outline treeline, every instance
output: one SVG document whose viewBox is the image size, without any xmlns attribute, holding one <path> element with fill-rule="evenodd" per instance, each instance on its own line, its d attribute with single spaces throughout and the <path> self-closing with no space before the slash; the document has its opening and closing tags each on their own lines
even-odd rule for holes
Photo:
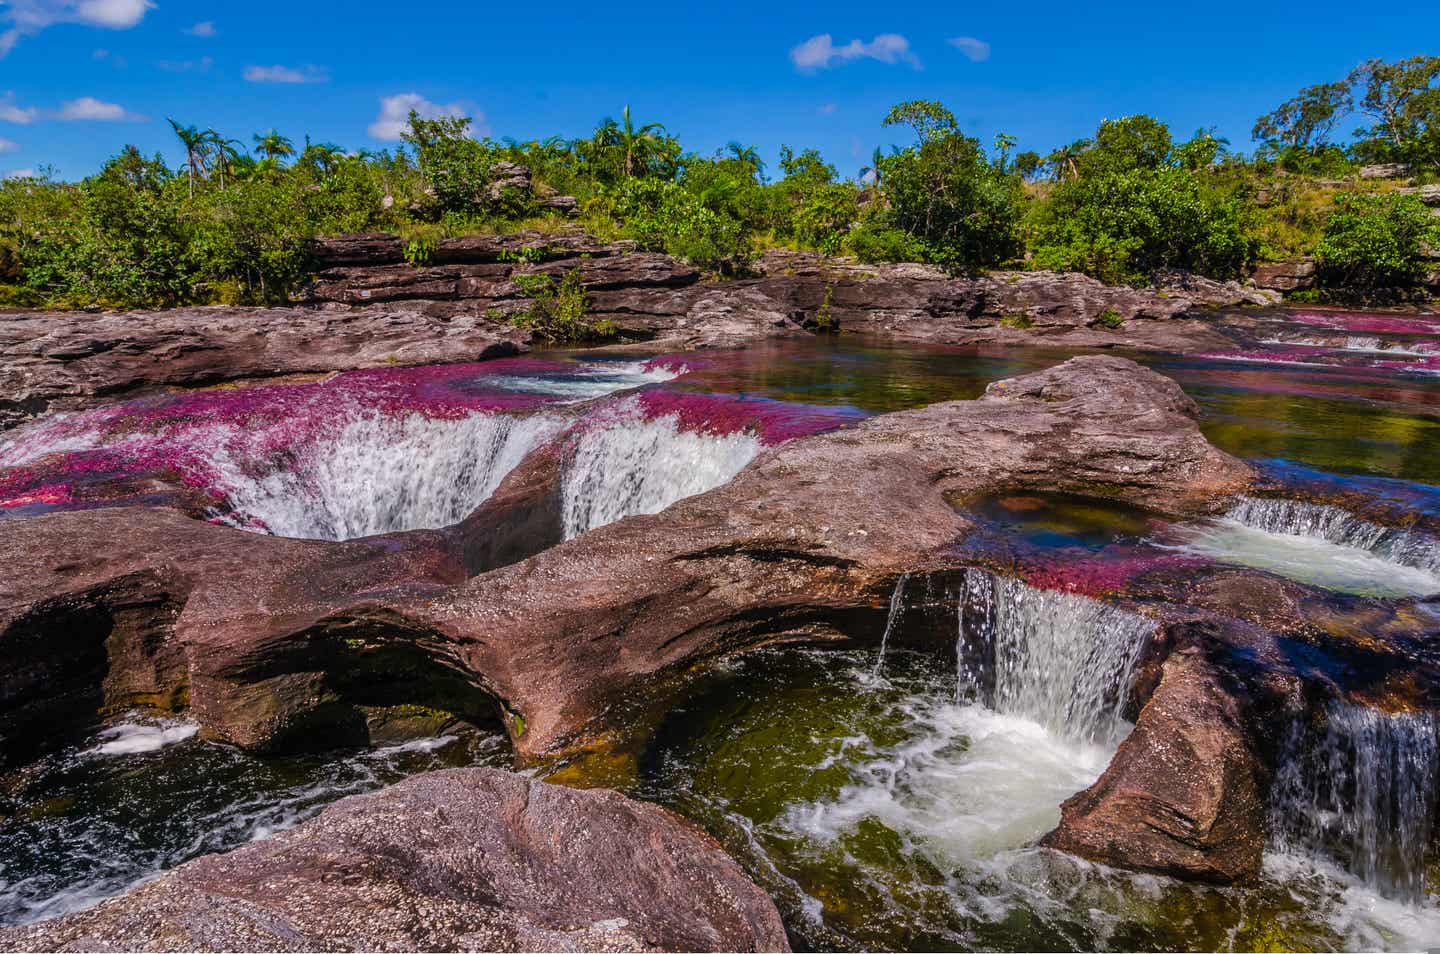
<svg viewBox="0 0 1440 954">
<path fill-rule="evenodd" d="M 961 131 L 952 113 L 934 101 L 897 104 L 882 123 L 908 133 L 908 145 L 877 151 L 852 180 L 813 151 L 782 147 L 778 168 L 768 169 L 754 148 L 735 143 L 708 157 L 686 150 L 661 124 L 638 124 L 627 110 L 581 139 L 522 142 L 471 138 L 468 120 L 411 118 L 402 148 L 378 153 L 347 152 L 331 144 L 296 144 L 272 129 L 244 145 L 213 130 L 172 123 L 187 159 L 177 170 L 128 146 L 97 174 L 76 184 L 35 177 L 0 185 L 0 304 L 154 306 L 198 302 L 275 302 L 292 294 L 313 268 L 307 250 L 313 236 L 375 229 L 404 235 L 417 265 L 442 236 L 579 224 L 605 238 L 630 237 L 643 249 L 666 251 L 720 274 L 742 274 L 763 248 L 779 245 L 854 255 L 865 261 L 923 261 L 960 273 L 1005 266 L 1079 270 L 1110 282 L 1145 283 L 1158 269 L 1181 268 L 1217 278 L 1241 277 L 1256 261 L 1314 254 L 1324 284 L 1348 288 L 1414 288 L 1425 279 L 1427 250 L 1440 245 L 1440 223 L 1410 187 L 1357 177 L 1361 166 L 1379 161 L 1402 164 L 1415 183 L 1440 179 L 1440 61 L 1439 57 L 1366 64 L 1340 82 L 1308 88 L 1255 124 L 1263 146 L 1248 158 L 1205 130 L 1178 141 L 1164 123 L 1144 115 L 1104 121 L 1092 136 L 1041 156 L 1003 134 L 987 145 Z M 1343 146 L 1330 137 L 1351 113 L 1369 119 Z"/>
</svg>

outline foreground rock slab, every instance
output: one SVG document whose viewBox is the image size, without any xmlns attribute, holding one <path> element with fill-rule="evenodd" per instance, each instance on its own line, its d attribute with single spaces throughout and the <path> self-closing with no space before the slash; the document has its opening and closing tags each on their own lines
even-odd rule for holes
<svg viewBox="0 0 1440 954">
<path fill-rule="evenodd" d="M 94 909 L 21 928 L 0 929 L 0 950 L 69 951 L 427 951 L 789 951 L 777 908 L 707 834 L 669 812 L 610 791 L 566 789 L 491 769 L 460 769 L 420 775 L 371 795 L 346 798 L 295 829 L 228 853 L 202 857 Z"/>
</svg>

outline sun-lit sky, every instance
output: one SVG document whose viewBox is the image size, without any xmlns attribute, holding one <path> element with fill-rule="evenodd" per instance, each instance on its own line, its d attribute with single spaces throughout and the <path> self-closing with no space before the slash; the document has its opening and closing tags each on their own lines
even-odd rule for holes
<svg viewBox="0 0 1440 954">
<path fill-rule="evenodd" d="M 228 5 L 152 0 L 0 0 L 0 175 L 51 165 L 62 178 L 83 177 L 127 142 L 180 160 L 167 116 L 242 139 L 273 126 L 300 143 L 305 135 L 349 148 L 390 146 L 408 109 L 472 114 L 483 132 L 522 139 L 582 135 L 629 103 L 638 121 L 662 121 L 689 147 L 707 153 L 732 140 L 758 145 L 772 166 L 781 144 L 818 147 L 846 175 L 854 176 L 873 148 L 905 138 L 879 124 L 890 104 L 908 98 L 940 99 L 985 142 L 1001 131 L 1042 152 L 1090 132 L 1101 118 L 1147 111 L 1184 133 L 1211 126 L 1246 150 L 1254 118 L 1305 85 L 1338 78 L 1364 58 L 1440 54 L 1440 3 L 1160 3 L 898 4 L 837 2 L 814 8 L 739 0 L 721 4 L 585 3 L 328 3 L 264 0 Z"/>
</svg>

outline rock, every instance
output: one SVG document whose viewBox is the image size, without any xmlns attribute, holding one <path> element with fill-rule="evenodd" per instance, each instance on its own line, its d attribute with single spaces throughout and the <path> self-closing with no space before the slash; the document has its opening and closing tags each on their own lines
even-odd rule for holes
<svg viewBox="0 0 1440 954">
<path fill-rule="evenodd" d="M 1361 166 L 1357 173 L 1361 179 L 1399 179 L 1410 175 L 1410 166 L 1400 163 L 1381 163 Z"/>
<path fill-rule="evenodd" d="M 574 196 L 562 195 L 553 195 L 541 199 L 542 206 L 567 217 L 573 217 L 579 214 L 578 200 Z"/>
<path fill-rule="evenodd" d="M 463 362 L 515 355 L 528 347 L 529 333 L 474 315 L 457 315 L 445 321 L 405 309 L 267 308 L 198 307 L 158 312 L 89 314 L 54 312 L 0 314 L 0 431 L 42 413 L 87 407 L 102 399 L 154 387 L 192 387 L 249 378 L 270 378 L 384 366 Z"/>
<path fill-rule="evenodd" d="M 1422 202 L 1430 206 L 1440 206 L 1440 184 L 1431 184 L 1418 187 L 1418 194 Z"/>
<path fill-rule="evenodd" d="M 1255 267 L 1251 274 L 1251 279 L 1255 285 L 1263 289 L 1285 292 L 1310 289 L 1314 286 L 1316 267 L 1314 260 L 1309 258 L 1282 262 L 1261 263 Z"/>
<path fill-rule="evenodd" d="M 1041 839 L 1041 844 L 1108 865 L 1195 880 L 1230 883 L 1258 876 L 1266 840 L 1266 801 L 1268 770 L 1252 743 L 1252 727 L 1242 698 L 1196 648 L 1173 653 L 1163 665 L 1160 683 L 1140 713 L 1135 729 L 1121 744 L 1109 767 L 1094 785 L 1063 803 L 1061 824 Z"/>
<path fill-rule="evenodd" d="M 505 161 L 500 161 L 491 166 L 489 171 L 490 181 L 486 189 L 486 197 L 492 202 L 499 202 L 511 195 L 524 199 L 529 197 L 532 191 L 531 173 L 528 167 Z"/>
<path fill-rule="evenodd" d="M 294 829 L 225 854 L 204 856 L 88 911 L 0 932 L 0 950 L 173 951 L 426 951 L 789 951 L 777 908 L 706 833 L 671 813 L 609 791 L 568 789 L 490 769 L 459 769 L 418 775 L 371 795 L 345 798 Z"/>
<path fill-rule="evenodd" d="M 877 634 L 896 575 L 944 555 L 972 526 L 953 502 L 1007 488 L 1096 493 L 1176 514 L 1209 513 L 1253 481 L 1251 468 L 1208 445 L 1195 423 L 1196 408 L 1174 382 L 1120 358 L 1086 357 L 992 386 L 983 398 L 876 417 L 855 427 L 790 441 L 765 452 L 729 483 L 650 515 L 627 518 L 530 555 L 525 538 L 532 528 L 553 540 L 562 469 L 540 458 L 525 460 L 487 506 L 455 528 L 336 543 L 269 538 L 197 522 L 171 510 L 130 507 L 62 513 L 11 522 L 0 536 L 0 561 L 35 568 L 0 582 L 0 649 L 6 662 L 0 721 L 12 740 L 54 713 L 40 702 L 58 685 L 75 701 L 64 725 L 82 725 L 87 711 L 124 705 L 129 696 L 106 693 L 162 670 L 171 676 L 152 691 L 174 691 L 183 679 L 192 711 L 207 735 L 259 750 L 364 742 L 363 708 L 376 703 L 364 690 L 384 673 L 407 672 L 386 698 L 453 712 L 458 698 L 472 721 L 503 716 L 522 759 L 547 760 L 641 736 L 678 688 L 678 675 L 734 652 L 781 642 L 844 642 Z M 115 612 L 142 581 L 153 581 L 168 602 L 132 664 L 105 653 L 118 642 Z M 46 645 L 63 631 L 83 649 L 67 663 Z M 180 651 L 184 665 L 151 663 Z"/>
<path fill-rule="evenodd" d="M 399 236 L 388 234 L 357 233 L 339 235 L 316 240 L 311 244 L 311 252 L 318 266 L 323 269 L 359 265 L 399 264 L 404 262 L 404 244 Z"/>
<path fill-rule="evenodd" d="M 1280 303 L 1282 297 L 1271 291 L 1243 285 L 1235 281 L 1221 282 L 1180 269 L 1160 269 L 1153 277 L 1158 293 L 1168 297 L 1181 297 L 1198 304 L 1210 307 L 1222 307 L 1238 305 L 1272 305 Z"/>
</svg>

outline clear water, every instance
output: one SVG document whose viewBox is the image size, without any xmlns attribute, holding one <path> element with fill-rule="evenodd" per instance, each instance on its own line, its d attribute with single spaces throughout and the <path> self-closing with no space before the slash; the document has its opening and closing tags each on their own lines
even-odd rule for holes
<svg viewBox="0 0 1440 954">
<path fill-rule="evenodd" d="M 1385 896 L 1361 878 L 1319 856 L 1278 849 L 1268 854 L 1260 884 L 1219 889 L 1104 868 L 1030 845 L 1059 819 L 1059 803 L 1100 776 L 1113 748 L 1065 738 L 1033 719 L 954 700 L 954 670 L 926 656 L 892 650 L 881 676 L 873 675 L 873 653 L 755 653 L 713 676 L 684 709 L 671 715 L 647 760 L 640 795 L 661 801 L 707 826 L 775 898 L 800 946 L 823 950 L 1414 950 L 1440 936 L 1440 912 L 1432 902 L 1410 903 Z"/>
<path fill-rule="evenodd" d="M 372 790 L 420 771 L 473 764 L 509 767 L 509 742 L 498 734 L 428 739 L 373 750 L 266 759 L 198 739 L 193 721 L 133 716 L 0 781 L 0 923 L 23 923 L 88 907 L 198 855 L 229 849 L 297 824 L 340 797 Z"/>
</svg>

